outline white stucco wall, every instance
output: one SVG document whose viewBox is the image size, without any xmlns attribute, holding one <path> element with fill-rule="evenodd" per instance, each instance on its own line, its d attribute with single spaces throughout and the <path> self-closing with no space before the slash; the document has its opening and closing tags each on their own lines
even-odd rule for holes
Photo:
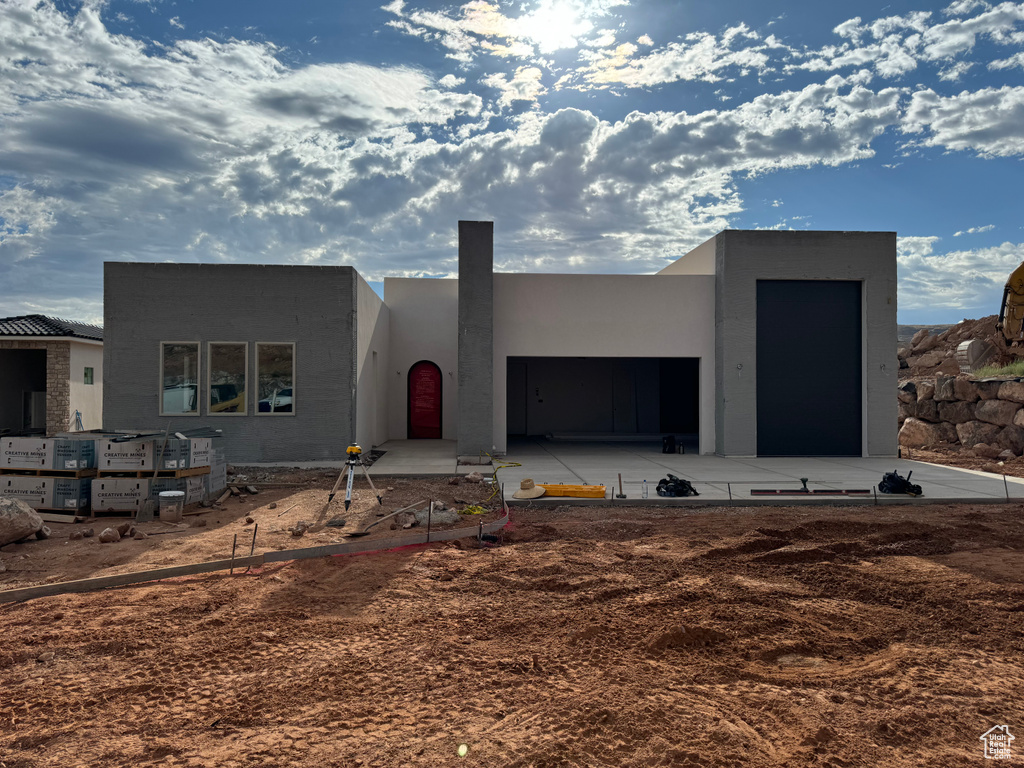
<svg viewBox="0 0 1024 768">
<path fill-rule="evenodd" d="M 68 422 L 69 428 L 74 429 L 75 425 L 74 413 L 77 409 L 82 414 L 83 428 L 87 430 L 102 428 L 103 380 L 103 343 L 71 340 L 70 345 L 70 409 Z M 93 368 L 93 385 L 84 384 L 84 370 L 87 366 Z"/>
<path fill-rule="evenodd" d="M 714 275 L 716 271 L 716 236 L 706 241 L 660 271 L 658 275 Z"/>
<path fill-rule="evenodd" d="M 495 450 L 506 451 L 506 393 L 508 357 L 694 357 L 700 359 L 700 453 L 715 452 L 715 277 L 703 275 L 591 275 L 495 274 L 494 279 L 494 419 Z"/>
<path fill-rule="evenodd" d="M 356 441 L 366 450 L 387 440 L 387 399 L 386 376 L 389 364 L 390 318 L 389 309 L 362 277 L 355 273 L 356 300 L 357 356 L 355 411 Z"/>
<path fill-rule="evenodd" d="M 407 278 L 384 278 L 384 298 L 390 312 L 390 365 L 386 370 L 389 423 L 389 439 L 406 439 L 408 432 L 408 376 L 410 368 L 419 361 L 426 360 L 435 363 L 442 372 L 442 438 L 456 440 L 458 408 L 457 365 L 458 361 L 458 281 L 453 279 Z"/>
</svg>

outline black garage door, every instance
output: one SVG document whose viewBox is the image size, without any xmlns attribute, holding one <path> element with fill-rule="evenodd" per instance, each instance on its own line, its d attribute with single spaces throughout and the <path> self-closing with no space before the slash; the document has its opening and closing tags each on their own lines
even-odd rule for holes
<svg viewBox="0 0 1024 768">
<path fill-rule="evenodd" d="M 757 403 L 757 451 L 759 456 L 860 456 L 862 452 L 862 404 L 861 283 L 853 281 L 758 281 L 756 315 Z"/>
</svg>

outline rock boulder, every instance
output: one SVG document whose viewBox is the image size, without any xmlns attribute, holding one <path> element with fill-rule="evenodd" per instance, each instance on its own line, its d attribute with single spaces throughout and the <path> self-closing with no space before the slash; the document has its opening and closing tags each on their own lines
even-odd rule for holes
<svg viewBox="0 0 1024 768">
<path fill-rule="evenodd" d="M 1012 424 L 1015 416 L 1022 406 L 1018 403 L 1004 400 L 986 400 L 979 403 L 975 410 L 975 416 L 977 420 L 1000 426 L 1006 426 Z"/>
<path fill-rule="evenodd" d="M 912 448 L 925 448 L 939 443 L 943 439 L 938 425 L 929 423 L 914 417 L 908 417 L 898 433 L 898 441 L 900 445 Z"/>
<path fill-rule="evenodd" d="M 997 399 L 999 396 L 999 390 L 1003 382 L 999 381 L 976 381 L 975 385 L 981 400 Z"/>
<path fill-rule="evenodd" d="M 976 402 L 980 397 L 977 386 L 974 381 L 964 378 L 957 378 L 954 383 L 954 391 L 958 401 L 969 402 Z"/>
<path fill-rule="evenodd" d="M 898 387 L 898 399 L 900 403 L 917 403 L 917 389 L 915 383 L 911 381 L 904 381 Z"/>
<path fill-rule="evenodd" d="M 0 546 L 16 542 L 37 534 L 43 530 L 44 526 L 43 521 L 39 514 L 20 499 L 10 498 L 2 498 L 0 502 Z"/>
<path fill-rule="evenodd" d="M 1024 454 L 1024 428 L 1012 424 L 1003 428 L 997 439 L 997 445 L 1002 448 L 1013 452 L 1016 457 Z"/>
<path fill-rule="evenodd" d="M 976 420 L 956 425 L 956 429 L 959 440 L 964 447 L 973 449 L 978 443 L 994 443 L 1001 429 L 996 425 Z"/>
<path fill-rule="evenodd" d="M 994 459 L 998 458 L 1001 451 L 1001 449 L 995 446 L 984 443 L 977 443 L 971 450 L 974 455 L 981 458 Z"/>
<path fill-rule="evenodd" d="M 975 420 L 975 404 L 971 402 L 959 401 L 954 402 L 940 402 L 937 409 L 938 417 L 941 421 L 957 424 Z"/>
<path fill-rule="evenodd" d="M 1024 382 L 1014 381 L 1005 381 L 1000 384 L 998 391 L 998 399 L 1024 404 Z"/>
<path fill-rule="evenodd" d="M 956 400 L 955 385 L 956 378 L 951 376 L 938 376 L 936 380 L 934 399 L 938 401 L 946 401 L 951 402 Z"/>
</svg>

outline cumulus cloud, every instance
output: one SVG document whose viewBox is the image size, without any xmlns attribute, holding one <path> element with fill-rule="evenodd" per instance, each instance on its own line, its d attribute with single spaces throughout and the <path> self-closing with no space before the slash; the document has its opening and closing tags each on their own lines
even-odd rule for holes
<svg viewBox="0 0 1024 768">
<path fill-rule="evenodd" d="M 954 233 L 954 237 L 959 237 L 968 234 L 976 234 L 988 232 L 994 229 L 996 225 L 990 224 L 984 226 L 976 227 L 972 227 L 966 230 L 958 231 Z"/>
<path fill-rule="evenodd" d="M 945 21 L 936 18 L 931 12 L 919 11 L 867 21 L 855 17 L 837 26 L 833 32 L 845 41 L 838 45 L 830 44 L 819 49 L 794 52 L 786 70 L 833 71 L 848 67 L 871 67 L 878 75 L 888 78 L 901 77 L 915 70 L 923 63 L 942 65 L 941 76 L 947 80 L 958 80 L 970 66 L 972 62 L 954 62 L 955 58 L 975 50 L 981 40 L 1001 45 L 1015 45 L 1020 43 L 1024 20 L 1024 4 L 1005 2 L 993 7 L 987 3 L 964 0 L 944 9 Z"/>
<path fill-rule="evenodd" d="M 927 58 L 926 47 L 962 36 L 963 26 L 929 37 L 938 15 L 916 14 L 840 24 L 836 49 L 801 51 L 742 24 L 659 43 L 613 22 L 614 2 L 574 5 L 593 29 L 574 32 L 580 49 L 556 67 L 539 52 L 563 39 L 532 34 L 507 6 L 474 0 L 448 11 L 421 11 L 396 0 L 385 6 L 393 30 L 442 47 L 454 72 L 340 62 L 298 66 L 269 41 L 186 38 L 160 45 L 108 31 L 99 4 L 65 12 L 50 2 L 11 0 L 0 5 L 0 280 L 7 290 L 6 313 L 35 310 L 96 320 L 103 259 L 353 264 L 367 277 L 451 274 L 456 268 L 455 221 L 495 218 L 502 233 L 498 267 L 510 270 L 652 272 L 730 224 L 744 211 L 743 182 L 783 169 L 841 166 L 873 158 L 880 135 L 903 131 L 910 144 L 996 156 L 1022 154 L 1024 89 L 1009 86 L 950 94 L 894 82 Z M 607 112 L 591 106 L 609 96 L 572 90 L 680 88 L 774 73 L 782 60 L 802 65 L 801 77 L 752 97 L 734 89 L 700 107 Z M 963 1 L 941 18 L 962 24 L 999 12 L 971 30 L 975 38 L 1007 46 L 1015 29 L 1012 9 Z M 908 294 L 924 296 L 927 281 L 951 276 L 933 236 L 900 239 L 900 264 L 929 266 Z M 942 71 L 966 73 L 967 61 L 941 59 Z M 803 211 L 795 209 L 779 226 L 807 226 Z"/>
<path fill-rule="evenodd" d="M 964 91 L 954 96 L 942 96 L 929 88 L 913 94 L 907 108 L 902 130 L 907 133 L 924 135 L 918 144 L 954 150 L 970 150 L 987 157 L 1006 157 L 1024 153 L 1024 87 L 1005 87 L 999 88 L 987 88 L 974 92 Z"/>
<path fill-rule="evenodd" d="M 692 81 L 717 82 L 723 79 L 726 71 L 737 74 L 768 71 L 769 49 L 781 46 L 775 41 L 763 41 L 743 24 L 726 30 L 720 37 L 707 33 L 691 33 L 682 42 L 674 42 L 638 57 L 638 46 L 629 42 L 580 54 L 587 63 L 561 81 L 564 87 L 586 88 L 594 86 L 605 88 L 612 86 L 644 87 L 680 81 Z"/>
<path fill-rule="evenodd" d="M 465 63 L 471 61 L 476 54 L 483 52 L 502 57 L 533 59 L 539 55 L 588 44 L 592 35 L 604 34 L 595 30 L 595 20 L 608 15 L 613 7 L 627 3 L 609 0 L 567 0 L 537 3 L 531 8 L 521 8 L 519 15 L 508 15 L 499 4 L 480 0 L 471 0 L 455 9 L 435 11 L 407 8 L 404 2 L 395 0 L 382 8 L 399 18 L 389 21 L 390 26 L 404 33 L 437 42 L 445 48 L 449 57 Z"/>
<path fill-rule="evenodd" d="M 1024 243 L 1005 242 L 1000 245 L 988 248 L 935 252 L 935 244 L 939 238 L 927 237 L 898 238 L 898 273 L 901 309 L 951 309 L 962 310 L 968 318 L 997 313 L 1002 289 L 1010 272 L 1024 259 Z"/>
<path fill-rule="evenodd" d="M 503 73 L 495 73 L 484 78 L 483 82 L 490 87 L 498 89 L 501 93 L 497 103 L 503 106 L 510 106 L 517 101 L 522 101 L 535 103 L 539 97 L 548 90 L 542 85 L 543 74 L 539 68 L 533 67 L 519 67 L 510 79 Z"/>
</svg>

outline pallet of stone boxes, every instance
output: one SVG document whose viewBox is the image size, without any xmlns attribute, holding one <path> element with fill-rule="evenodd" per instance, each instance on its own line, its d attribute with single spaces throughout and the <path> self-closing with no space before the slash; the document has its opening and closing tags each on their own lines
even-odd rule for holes
<svg viewBox="0 0 1024 768">
<path fill-rule="evenodd" d="M 97 467 L 100 474 L 136 472 L 145 477 L 146 473 L 172 471 L 201 470 L 187 474 L 203 474 L 209 471 L 211 464 L 212 438 L 170 438 L 166 442 L 161 438 L 141 440 L 117 440 L 104 438 L 97 441 Z"/>
<path fill-rule="evenodd" d="M 100 448 L 100 461 L 106 463 L 92 484 L 91 505 L 93 515 L 137 515 L 147 499 L 159 500 L 159 494 L 166 491 L 184 491 L 186 505 L 196 503 L 226 488 L 226 461 L 223 449 L 213 449 L 208 438 L 170 439 L 162 461 L 158 460 L 163 440 L 142 441 L 146 444 L 130 446 L 115 444 Z M 151 469 L 159 463 L 160 469 Z"/>
<path fill-rule="evenodd" d="M 169 489 L 186 492 L 186 503 L 193 503 L 226 487 L 226 463 L 222 449 L 212 449 L 211 438 L 169 439 L 165 449 L 163 439 L 118 441 L 115 435 L 96 436 L 87 432 L 51 438 L 14 437 L 0 439 L 0 497 L 20 498 L 38 511 L 47 521 L 68 522 L 85 514 L 109 511 L 135 514 L 145 499 Z M 102 489 L 94 486 L 94 479 L 103 481 Z"/>
<path fill-rule="evenodd" d="M 0 440 L 0 497 L 20 499 L 36 510 L 48 521 L 65 521 L 83 513 L 89 509 L 92 477 L 96 475 L 96 445 L 93 439 L 36 437 L 5 437 Z"/>
</svg>

